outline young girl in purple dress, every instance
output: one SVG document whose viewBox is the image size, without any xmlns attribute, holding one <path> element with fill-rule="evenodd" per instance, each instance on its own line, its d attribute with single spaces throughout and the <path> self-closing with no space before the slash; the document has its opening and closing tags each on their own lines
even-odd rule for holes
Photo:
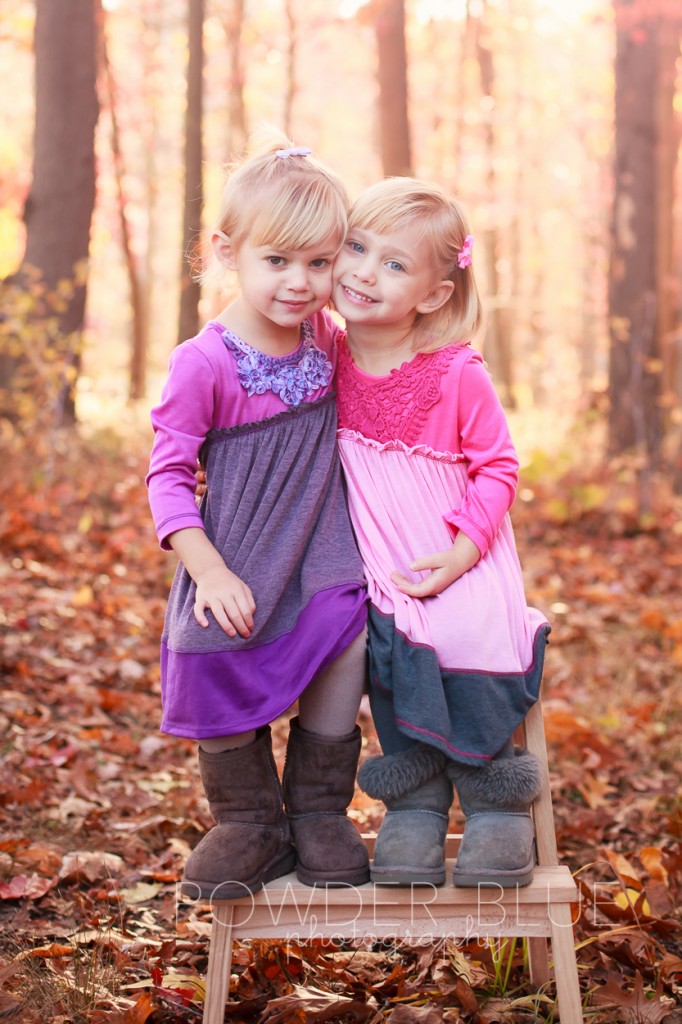
<svg viewBox="0 0 682 1024">
<path fill-rule="evenodd" d="M 279 137 L 237 169 L 228 181 L 212 246 L 221 266 L 237 275 L 240 294 L 196 335 L 174 350 L 161 402 L 151 413 L 155 436 L 148 478 L 150 504 L 161 545 L 179 555 L 161 643 L 163 732 L 198 740 L 200 774 L 216 825 L 196 846 L 185 867 L 182 891 L 189 896 L 230 898 L 257 891 L 265 881 L 295 869 L 305 884 L 361 884 L 369 878 L 367 851 L 346 810 L 352 796 L 361 741 L 356 717 L 364 683 L 366 595 L 363 572 L 347 511 L 336 444 L 337 414 L 332 386 L 339 329 L 323 310 L 330 297 L 332 265 L 346 234 L 348 200 L 340 180 L 304 150 Z M 269 723 L 298 700 L 298 717 L 291 721 L 282 786 L 273 757 Z M 199 510 L 194 502 L 197 457 L 207 469 L 208 487 Z"/>
<path fill-rule="evenodd" d="M 377 839 L 372 869 L 373 881 L 393 884 L 442 883 L 445 879 L 444 844 L 454 784 L 467 822 L 453 878 L 455 885 L 525 885 L 532 879 L 534 832 L 528 808 L 540 789 L 539 766 L 531 753 L 513 750 L 512 735 L 538 697 L 548 626 L 540 612 L 528 607 L 508 512 L 516 491 L 518 462 L 503 411 L 480 355 L 469 345 L 482 317 L 471 257 L 473 242 L 459 205 L 434 186 L 409 178 L 392 178 L 366 189 L 351 208 L 348 236 L 335 262 L 333 302 L 347 323 L 347 340 L 340 340 L 337 376 L 340 449 L 354 528 L 369 584 L 370 704 L 384 756 L 364 763 L 359 772 L 360 787 L 386 803 L 387 811 Z"/>
</svg>

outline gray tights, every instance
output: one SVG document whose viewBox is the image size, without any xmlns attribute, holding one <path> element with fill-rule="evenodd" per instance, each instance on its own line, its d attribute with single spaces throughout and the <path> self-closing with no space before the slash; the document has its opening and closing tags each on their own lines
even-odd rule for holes
<svg viewBox="0 0 682 1024">
<path fill-rule="evenodd" d="M 366 664 L 366 634 L 364 630 L 332 664 L 312 680 L 300 697 L 298 703 L 299 722 L 302 728 L 322 736 L 339 737 L 348 735 L 355 727 L 360 702 L 365 686 Z M 245 746 L 254 741 L 257 733 L 254 729 L 244 733 L 203 739 L 199 743 L 202 750 L 213 753 Z"/>
</svg>

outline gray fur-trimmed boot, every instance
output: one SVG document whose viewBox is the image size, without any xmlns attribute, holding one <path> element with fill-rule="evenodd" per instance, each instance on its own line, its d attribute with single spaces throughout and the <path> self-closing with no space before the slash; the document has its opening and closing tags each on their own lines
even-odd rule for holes
<svg viewBox="0 0 682 1024">
<path fill-rule="evenodd" d="M 297 878 L 309 886 L 324 885 L 330 886 L 359 885 L 369 882 L 369 861 L 367 849 L 359 832 L 346 813 L 354 794 L 357 767 L 361 746 L 360 728 L 356 726 L 351 733 L 340 737 L 328 737 L 302 729 L 297 718 L 290 720 L 290 729 L 283 776 L 284 799 L 297 856 Z"/>
<path fill-rule="evenodd" d="M 418 885 L 443 885 L 446 877 L 444 849 L 447 832 L 449 811 L 453 797 L 453 787 L 443 770 L 446 763 L 445 755 L 435 748 L 424 744 L 417 744 L 405 751 L 369 759 L 362 765 L 358 774 L 358 784 L 371 798 L 383 800 L 387 809 L 376 840 L 371 868 L 371 878 L 374 883 L 403 886 Z"/>
<path fill-rule="evenodd" d="M 453 885 L 462 887 L 493 886 L 510 887 L 528 885 L 532 880 L 535 861 L 534 825 L 530 813 L 530 806 L 541 790 L 542 779 L 540 766 L 535 756 L 525 750 L 517 750 L 512 753 L 500 755 L 481 768 L 450 762 L 446 771 L 456 788 L 462 810 L 466 819 L 465 830 L 453 873 Z"/>
<path fill-rule="evenodd" d="M 272 751 L 270 726 L 263 728 L 251 744 L 217 753 L 199 750 L 199 765 L 202 782 L 216 824 L 201 840 L 188 859 L 185 866 L 181 890 L 184 896 L 209 899 L 230 899 L 244 896 L 246 891 L 256 893 L 267 881 L 292 871 L 295 865 L 295 850 L 291 843 L 289 827 L 282 805 L 282 792 Z"/>
</svg>

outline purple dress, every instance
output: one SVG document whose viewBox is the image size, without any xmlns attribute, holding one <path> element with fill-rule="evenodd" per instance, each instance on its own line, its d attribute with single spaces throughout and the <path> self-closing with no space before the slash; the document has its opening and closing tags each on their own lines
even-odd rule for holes
<svg viewBox="0 0 682 1024">
<path fill-rule="evenodd" d="M 234 572 L 251 588 L 257 608 L 251 637 L 229 637 L 209 614 L 210 626 L 202 629 L 194 618 L 195 585 L 180 562 L 172 585 L 161 644 L 162 731 L 195 739 L 238 733 L 262 726 L 287 710 L 311 681 L 345 650 L 366 625 L 366 596 L 362 566 L 350 526 L 337 451 L 335 395 L 330 387 L 334 368 L 337 327 L 325 314 L 318 314 L 302 326 L 302 343 L 292 354 L 277 358 L 264 355 L 213 321 L 208 323 L 198 336 L 175 349 L 161 403 L 151 413 L 156 435 L 148 479 L 150 502 L 161 545 L 168 548 L 168 535 L 181 527 L 201 526 Z M 207 470 L 208 489 L 199 510 L 194 503 L 194 469 L 199 451 Z"/>
</svg>

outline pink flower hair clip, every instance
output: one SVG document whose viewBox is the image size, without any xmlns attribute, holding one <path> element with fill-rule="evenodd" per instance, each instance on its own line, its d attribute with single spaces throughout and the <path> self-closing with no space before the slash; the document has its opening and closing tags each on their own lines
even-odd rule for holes
<svg viewBox="0 0 682 1024">
<path fill-rule="evenodd" d="M 473 264 L 471 255 L 474 239 L 473 235 L 467 235 L 464 240 L 464 244 L 459 251 L 457 258 L 458 268 L 463 269 Z"/>
<path fill-rule="evenodd" d="M 281 159 L 285 159 L 294 156 L 306 157 L 312 154 L 312 149 L 305 147 L 292 147 L 294 148 L 282 149 L 277 150 L 275 155 Z"/>
</svg>

